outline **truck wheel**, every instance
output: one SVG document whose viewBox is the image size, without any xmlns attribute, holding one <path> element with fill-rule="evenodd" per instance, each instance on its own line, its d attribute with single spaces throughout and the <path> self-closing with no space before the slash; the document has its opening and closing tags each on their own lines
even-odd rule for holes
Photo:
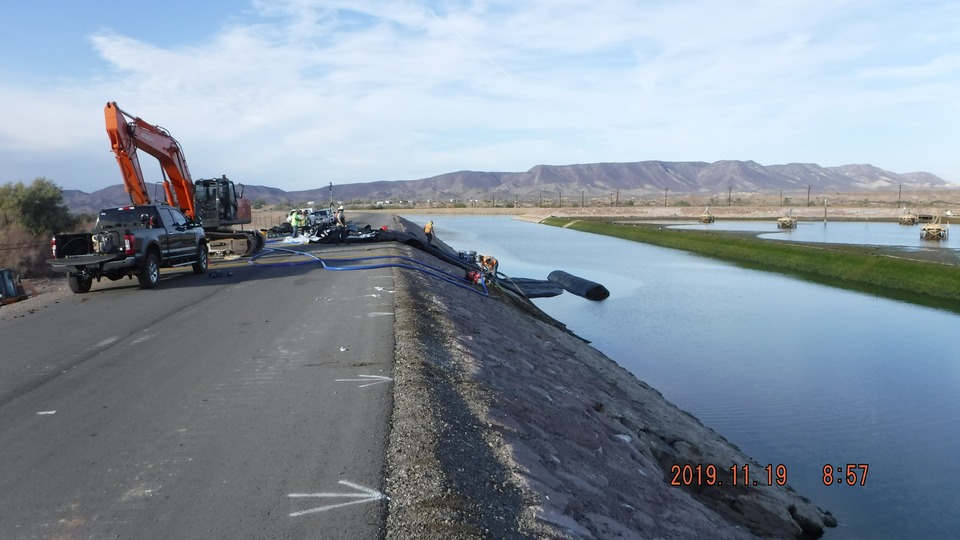
<svg viewBox="0 0 960 540">
<path fill-rule="evenodd" d="M 152 251 L 147 253 L 143 263 L 138 272 L 138 278 L 141 288 L 147 289 L 151 289 L 156 287 L 159 281 L 159 263 L 158 256 Z"/>
<path fill-rule="evenodd" d="M 72 292 L 79 294 L 86 293 L 90 291 L 92 283 L 92 276 L 85 276 L 81 274 L 73 273 L 68 273 L 68 285 Z"/>
<path fill-rule="evenodd" d="M 207 271 L 209 262 L 208 257 L 208 250 L 206 244 L 202 243 L 198 246 L 197 251 L 196 262 L 192 266 L 193 272 L 196 274 L 201 274 Z"/>
</svg>

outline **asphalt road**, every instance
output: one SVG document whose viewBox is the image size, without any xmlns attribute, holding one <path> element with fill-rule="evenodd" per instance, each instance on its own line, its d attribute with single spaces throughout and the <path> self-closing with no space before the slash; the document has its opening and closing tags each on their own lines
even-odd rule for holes
<svg viewBox="0 0 960 540">
<path fill-rule="evenodd" d="M 0 321 L 0 538 L 375 538 L 383 534 L 386 503 L 381 497 L 384 454 L 391 408 L 391 372 L 394 354 L 392 269 L 330 271 L 302 256 L 264 256 L 258 265 L 223 262 L 210 267 L 219 277 L 166 270 L 157 290 L 140 290 L 134 281 L 95 283 L 90 294 L 69 296 L 29 315 Z M 300 247 L 328 258 L 392 254 L 392 244 Z"/>
</svg>

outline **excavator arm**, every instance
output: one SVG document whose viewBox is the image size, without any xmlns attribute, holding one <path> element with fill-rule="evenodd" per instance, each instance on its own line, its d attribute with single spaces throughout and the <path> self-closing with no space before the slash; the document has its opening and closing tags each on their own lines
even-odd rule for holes
<svg viewBox="0 0 960 540">
<path fill-rule="evenodd" d="M 202 223 L 212 252 L 215 248 L 224 253 L 228 251 L 245 255 L 256 252 L 263 247 L 263 236 L 257 231 L 232 230 L 231 226 L 251 223 L 250 203 L 235 191 L 235 185 L 225 175 L 218 179 L 192 181 L 180 144 L 163 128 L 148 123 L 121 110 L 115 102 L 108 102 L 104 109 L 107 133 L 121 171 L 124 184 L 132 202 L 137 205 L 152 204 L 139 162 L 137 150 L 142 150 L 157 159 L 161 166 L 166 203 L 181 210 L 192 221 Z M 239 249 L 233 242 L 239 241 Z"/>
<path fill-rule="evenodd" d="M 182 149 L 177 141 L 164 129 L 148 123 L 137 117 L 133 117 L 120 109 L 115 102 L 108 102 L 104 109 L 106 128 L 112 149 L 120 167 L 126 191 L 130 196 L 132 203 L 137 205 L 150 204 L 150 199 L 137 154 L 138 149 L 148 153 L 159 161 L 164 174 L 163 183 L 167 204 L 181 209 L 190 220 L 197 220 L 193 190 L 194 186 Z"/>
</svg>

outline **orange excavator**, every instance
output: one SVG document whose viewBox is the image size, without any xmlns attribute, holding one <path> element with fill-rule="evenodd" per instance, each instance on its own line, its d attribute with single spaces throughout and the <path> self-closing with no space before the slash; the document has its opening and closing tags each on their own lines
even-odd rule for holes
<svg viewBox="0 0 960 540">
<path fill-rule="evenodd" d="M 263 248 L 263 236 L 256 230 L 236 230 L 230 227 L 251 223 L 251 204 L 237 191 L 233 182 L 224 175 L 220 178 L 192 180 L 181 146 L 166 130 L 122 111 L 115 102 L 108 102 L 104 109 L 106 129 L 121 172 L 125 188 L 133 204 L 138 205 L 153 204 L 139 162 L 137 150 L 142 150 L 157 159 L 160 163 L 166 204 L 180 209 L 189 220 L 201 223 L 214 251 L 217 245 L 226 246 L 224 250 L 247 256 Z"/>
</svg>

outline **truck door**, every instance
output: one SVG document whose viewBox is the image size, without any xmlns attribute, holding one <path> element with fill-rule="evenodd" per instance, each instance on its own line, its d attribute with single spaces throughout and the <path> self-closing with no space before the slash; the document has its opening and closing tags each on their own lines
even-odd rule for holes
<svg viewBox="0 0 960 540">
<path fill-rule="evenodd" d="M 193 240 L 195 236 L 193 232 L 187 229 L 187 220 L 185 216 L 177 210 L 170 208 L 159 208 L 167 237 L 167 243 L 166 248 L 168 252 L 167 256 L 176 259 L 192 257 L 194 249 Z"/>
</svg>

